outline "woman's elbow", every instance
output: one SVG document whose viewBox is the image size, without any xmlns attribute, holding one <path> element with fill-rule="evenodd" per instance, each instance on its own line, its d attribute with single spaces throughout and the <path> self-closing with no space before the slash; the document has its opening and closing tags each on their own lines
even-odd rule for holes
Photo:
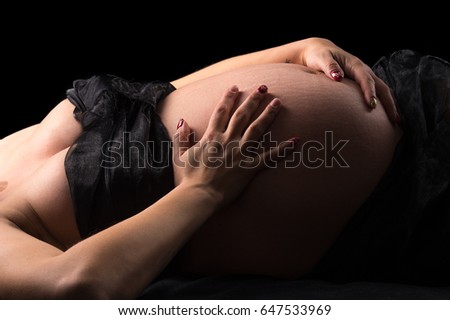
<svg viewBox="0 0 450 320">
<path fill-rule="evenodd" d="M 74 299 L 93 300 L 124 299 L 134 298 L 127 295 L 127 290 L 121 290 L 117 284 L 115 285 L 112 279 L 109 280 L 102 276 L 96 277 L 95 273 L 79 272 L 73 272 L 64 276 L 59 280 L 55 292 L 56 299 L 66 299 L 70 300 Z"/>
<path fill-rule="evenodd" d="M 82 277 L 70 275 L 63 278 L 57 285 L 55 291 L 55 298 L 60 299 L 66 299 L 70 300 L 75 299 L 91 300 L 98 299 L 111 299 L 113 298 L 110 292 L 107 290 L 94 279 L 90 279 L 86 277 Z"/>
</svg>

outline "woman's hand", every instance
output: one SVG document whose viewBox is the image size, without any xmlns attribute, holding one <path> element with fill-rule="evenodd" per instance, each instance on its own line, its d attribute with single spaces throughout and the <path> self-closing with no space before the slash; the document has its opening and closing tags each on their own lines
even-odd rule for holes
<svg viewBox="0 0 450 320">
<path fill-rule="evenodd" d="M 288 55 L 290 62 L 304 65 L 323 72 L 332 79 L 339 82 L 345 76 L 350 78 L 356 81 L 362 89 L 366 103 L 372 108 L 375 108 L 379 99 L 385 109 L 388 116 L 391 121 L 398 123 L 400 119 L 396 109 L 395 103 L 389 88 L 381 79 L 376 76 L 369 66 L 364 63 L 358 58 L 340 48 L 330 41 L 326 39 L 318 38 L 310 38 L 305 40 L 288 44 Z"/>
<path fill-rule="evenodd" d="M 362 89 L 366 102 L 371 108 L 375 108 L 379 100 L 385 109 L 390 120 L 396 123 L 400 121 L 390 89 L 382 80 L 377 77 L 369 67 L 356 57 L 338 47 L 332 42 L 326 39 L 318 38 L 310 38 L 275 47 L 234 57 L 224 60 L 174 81 L 171 82 L 177 89 L 190 83 L 225 72 L 246 66 L 264 64 L 289 62 L 304 65 L 317 70 L 321 70 L 332 79 L 339 82 L 344 76 L 354 79 Z"/>
<path fill-rule="evenodd" d="M 221 206 L 228 203 L 238 196 L 257 172 L 284 157 L 292 151 L 297 139 L 295 138 L 283 142 L 269 150 L 260 150 L 259 142 L 263 134 L 270 126 L 280 109 L 280 100 L 276 98 L 272 100 L 255 120 L 251 121 L 253 115 L 261 104 L 268 87 L 262 86 L 254 92 L 232 113 L 239 92 L 237 87 L 233 86 L 226 93 L 213 112 L 205 133 L 199 142 L 193 145 L 191 141 L 191 130 L 186 121 L 180 120 L 174 139 L 173 157 L 174 169 L 178 171 L 176 185 L 189 185 L 203 188 L 212 193 Z"/>
</svg>

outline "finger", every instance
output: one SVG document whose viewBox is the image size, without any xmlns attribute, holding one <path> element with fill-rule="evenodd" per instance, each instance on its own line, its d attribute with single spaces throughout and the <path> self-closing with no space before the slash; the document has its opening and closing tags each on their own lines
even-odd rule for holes
<svg viewBox="0 0 450 320">
<path fill-rule="evenodd" d="M 269 167 L 273 167 L 275 163 L 285 158 L 289 155 L 292 154 L 296 147 L 299 143 L 299 137 L 295 137 L 290 139 L 279 144 L 278 146 L 271 148 L 260 155 L 260 161 L 257 166 L 258 169 L 261 169 Z"/>
<path fill-rule="evenodd" d="M 213 112 L 210 119 L 207 130 L 217 131 L 224 132 L 226 129 L 229 122 L 231 111 L 234 106 L 236 100 L 238 96 L 239 91 L 238 87 L 234 85 L 230 88 L 229 88 L 216 107 Z"/>
<path fill-rule="evenodd" d="M 397 110 L 394 98 L 390 89 L 381 79 L 375 76 L 375 81 L 376 91 L 381 103 L 382 104 L 389 119 L 396 124 L 400 124 L 400 117 Z"/>
<path fill-rule="evenodd" d="M 363 93 L 364 99 L 368 106 L 372 108 L 376 107 L 377 103 L 375 83 L 374 77 L 376 77 L 372 70 L 364 63 L 356 57 L 348 54 L 347 55 L 343 55 L 339 53 L 335 53 L 334 56 L 335 60 L 345 69 L 346 75 L 349 78 L 354 79 L 360 87 Z"/>
<path fill-rule="evenodd" d="M 390 120 L 398 124 L 400 121 L 400 116 L 398 115 L 393 97 L 389 88 L 381 79 L 377 77 L 369 67 L 364 65 L 362 67 L 358 64 L 351 68 L 352 72 L 352 76 L 359 85 L 363 91 L 364 99 L 370 108 L 374 108 L 381 102 Z"/>
<path fill-rule="evenodd" d="M 321 59 L 319 63 L 321 70 L 332 79 L 336 81 L 341 81 L 344 77 L 345 73 L 340 64 L 335 58 L 331 52 L 327 52 L 329 53 Z"/>
<path fill-rule="evenodd" d="M 173 141 L 173 157 L 176 161 L 177 160 L 192 146 L 191 137 L 192 130 L 184 119 L 180 119 L 177 125 L 177 130 L 174 136 Z"/>
<path fill-rule="evenodd" d="M 269 104 L 259 116 L 256 120 L 252 122 L 246 130 L 241 140 L 243 144 L 246 143 L 255 141 L 259 141 L 264 134 L 273 122 L 281 107 L 281 103 L 279 99 L 275 97 Z"/>
<path fill-rule="evenodd" d="M 355 80 L 360 86 L 363 92 L 365 100 L 369 107 L 374 108 L 381 102 L 390 120 L 395 123 L 399 123 L 400 118 L 397 112 L 394 100 L 389 87 L 370 70 L 365 76 L 358 76 Z"/>
<path fill-rule="evenodd" d="M 366 103 L 370 108 L 375 109 L 378 104 L 377 94 L 376 92 L 375 85 L 375 81 L 372 77 L 368 77 L 365 79 L 358 83 L 358 80 L 357 82 L 360 86 L 362 90 L 364 95 L 364 99 Z"/>
<path fill-rule="evenodd" d="M 361 61 L 358 61 L 350 67 L 350 74 L 359 85 L 363 92 L 364 98 L 369 107 L 374 108 L 381 102 L 390 120 L 396 123 L 400 123 L 400 117 L 396 109 L 395 102 L 389 87 L 379 78 L 374 73 L 370 68 Z"/>
<path fill-rule="evenodd" d="M 338 53 L 334 53 L 330 50 L 320 51 L 320 54 L 316 54 L 312 57 L 311 57 L 307 63 L 307 67 L 308 66 L 317 70 L 321 70 L 326 75 L 332 79 L 336 81 L 341 81 L 344 77 L 344 69 L 340 66 L 345 66 L 345 57 L 338 55 Z"/>
<path fill-rule="evenodd" d="M 373 109 L 377 107 L 378 101 L 376 93 L 375 79 L 376 77 L 368 66 L 365 65 L 361 62 L 359 62 L 349 68 L 350 70 L 350 75 L 356 82 L 360 87 L 363 93 L 364 99 L 367 105 Z"/>
<path fill-rule="evenodd" d="M 264 96 L 267 91 L 267 86 L 261 85 L 260 87 L 248 96 L 245 100 L 237 109 L 232 116 L 229 124 L 227 130 L 229 137 L 241 137 L 245 129 L 247 128 L 251 118 L 260 105 Z"/>
</svg>

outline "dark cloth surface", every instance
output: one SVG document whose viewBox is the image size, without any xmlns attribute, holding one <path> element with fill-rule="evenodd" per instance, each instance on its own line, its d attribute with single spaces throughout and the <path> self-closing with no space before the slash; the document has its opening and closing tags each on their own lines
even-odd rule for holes
<svg viewBox="0 0 450 320">
<path fill-rule="evenodd" d="M 173 173 L 171 159 L 170 139 L 155 110 L 157 103 L 176 88 L 167 83 L 159 82 L 142 83 L 127 81 L 115 76 L 103 75 L 73 82 L 75 86 L 67 92 L 68 99 L 76 106 L 74 114 L 83 127 L 83 132 L 66 156 L 65 168 L 76 213 L 77 223 L 83 238 L 138 213 L 162 197 L 173 188 Z"/>
<path fill-rule="evenodd" d="M 435 300 L 450 299 L 450 287 L 431 287 L 378 282 L 354 282 L 339 284 L 321 280 L 279 280 L 265 277 L 249 276 L 221 276 L 201 277 L 171 276 L 155 282 L 141 295 L 140 299 L 180 300 L 189 299 L 205 300 L 256 299 L 276 299 L 329 300 L 344 299 L 359 300 L 376 299 L 387 300 L 392 299 Z"/>
</svg>

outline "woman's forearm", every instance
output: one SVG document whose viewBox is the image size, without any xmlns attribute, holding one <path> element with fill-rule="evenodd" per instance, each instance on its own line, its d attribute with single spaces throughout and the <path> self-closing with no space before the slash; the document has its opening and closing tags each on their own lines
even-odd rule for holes
<svg viewBox="0 0 450 320">
<path fill-rule="evenodd" d="M 234 57 L 224 60 L 207 67 L 181 78 L 171 82 L 177 89 L 192 82 L 212 76 L 221 73 L 243 67 L 252 65 L 274 63 L 279 63 L 290 62 L 295 59 L 298 59 L 298 55 L 302 48 L 306 47 L 309 39 L 305 39 L 296 42 L 283 45 L 255 52 Z"/>
<path fill-rule="evenodd" d="M 157 202 L 137 215 L 107 229 L 77 244 L 57 258 L 67 271 L 73 266 L 78 266 L 73 281 L 77 283 L 92 283 L 97 286 L 99 298 L 104 295 L 108 298 L 132 298 L 138 296 L 142 291 L 167 265 L 182 246 L 208 218 L 216 208 L 216 202 L 211 194 L 200 188 L 179 186 Z M 83 288 L 75 286 L 67 295 L 75 297 L 84 295 Z M 84 288 L 91 293 L 90 288 Z"/>
<path fill-rule="evenodd" d="M 60 250 L 63 246 L 46 231 L 44 226 L 38 223 L 30 234 L 9 217 L 17 212 L 21 217 L 22 206 L 28 207 L 29 203 L 22 204 L 21 198 L 13 198 L 4 207 L 0 216 L 0 242 L 6 243 L 0 247 L 0 264 L 0 298 L 81 298 L 85 299 L 100 298 L 133 298 L 138 296 L 148 284 L 152 282 L 190 238 L 219 207 L 232 202 L 259 171 L 265 168 L 267 162 L 274 157 L 281 159 L 293 151 L 293 139 L 254 156 L 250 166 L 247 162 L 250 156 L 236 151 L 236 140 L 244 147 L 251 141 L 258 141 L 276 117 L 280 101 L 274 98 L 256 119 L 251 118 L 264 100 L 265 93 L 257 89 L 239 105 L 235 113 L 231 112 L 239 95 L 239 89 L 233 85 L 225 93 L 214 110 L 204 136 L 193 145 L 189 138 L 192 131 L 186 121 L 179 122 L 173 141 L 172 155 L 174 164 L 173 169 L 177 171 L 176 188 L 145 210 L 94 235 L 77 243 L 65 251 Z M 224 146 L 222 155 L 217 155 L 217 142 Z"/>
</svg>

